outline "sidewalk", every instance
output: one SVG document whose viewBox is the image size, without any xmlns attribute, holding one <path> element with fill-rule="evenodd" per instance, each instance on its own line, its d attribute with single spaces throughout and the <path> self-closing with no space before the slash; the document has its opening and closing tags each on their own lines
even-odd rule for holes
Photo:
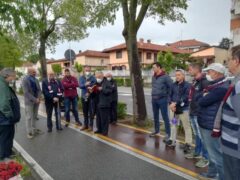
<svg viewBox="0 0 240 180">
<path fill-rule="evenodd" d="M 109 137 L 98 135 L 88 132 L 81 132 L 77 129 L 73 130 L 66 127 L 62 132 L 58 133 L 54 130 L 53 133 L 45 133 L 45 134 L 30 140 L 26 138 L 24 117 L 16 133 L 16 140 L 41 166 L 55 178 L 58 179 L 61 177 L 66 177 L 64 170 L 65 166 L 68 172 L 73 174 L 66 178 L 70 179 L 74 179 L 78 173 L 87 167 L 93 167 L 101 169 L 94 169 L 95 176 L 102 174 L 101 170 L 105 172 L 106 168 L 111 168 L 107 171 L 114 171 L 115 175 L 119 170 L 123 173 L 128 174 L 135 177 L 130 179 L 157 179 L 160 177 L 150 177 L 156 175 L 160 172 L 162 179 L 174 179 L 177 177 L 167 178 L 172 176 L 173 174 L 169 174 L 164 175 L 165 171 L 161 172 L 161 167 L 156 171 L 155 166 L 146 162 L 137 160 L 132 156 L 112 148 L 109 146 L 116 146 L 150 160 L 158 164 L 163 165 L 187 176 L 196 177 L 197 173 L 201 172 L 205 169 L 197 169 L 194 165 L 194 161 L 185 159 L 182 150 L 179 149 L 179 142 L 177 145 L 175 150 L 166 147 L 162 140 L 162 137 L 158 137 L 150 138 L 146 131 L 120 124 L 110 126 Z M 46 132 L 46 118 L 41 116 L 39 121 L 37 122 L 41 129 Z M 85 179 L 103 179 L 101 178 L 94 178 L 90 170 L 84 170 L 83 173 L 85 173 L 87 178 Z M 109 177 L 103 174 L 104 179 L 113 179 L 119 176 L 111 175 Z M 40 108 L 41 115 L 45 113 L 43 104 Z M 137 174 L 131 173 L 130 172 L 134 171 L 138 169 Z M 95 140 L 97 139 L 104 142 L 105 144 Z M 133 163 L 130 168 L 128 163 Z M 102 165 L 104 159 L 104 167 L 100 166 Z M 148 174 L 147 177 L 141 173 Z M 59 172 L 55 170 L 59 168 Z M 24 116 L 24 111 L 21 112 Z M 118 177 L 122 177 L 122 174 Z M 179 176 L 177 179 L 181 179 Z"/>
</svg>

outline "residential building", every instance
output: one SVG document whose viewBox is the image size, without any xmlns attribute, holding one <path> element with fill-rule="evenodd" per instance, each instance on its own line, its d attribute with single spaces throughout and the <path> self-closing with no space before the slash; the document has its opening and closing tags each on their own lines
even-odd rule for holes
<svg viewBox="0 0 240 180">
<path fill-rule="evenodd" d="M 182 40 L 172 43 L 165 44 L 167 45 L 167 46 L 176 48 L 189 51 L 190 52 L 195 52 L 206 48 L 210 46 L 209 44 L 199 41 L 195 39 L 191 39 L 189 40 Z"/>
<path fill-rule="evenodd" d="M 240 0 L 232 0 L 231 17 L 231 24 L 230 28 L 231 30 L 232 48 L 236 49 L 237 47 L 239 50 L 240 46 Z"/>
<path fill-rule="evenodd" d="M 201 50 L 200 50 L 191 54 L 191 56 L 192 58 L 202 60 L 202 62 L 206 65 L 210 64 L 214 62 L 220 63 L 222 64 L 226 64 L 230 54 L 228 50 L 221 48 L 217 46 L 212 46 L 205 49 Z"/>
<path fill-rule="evenodd" d="M 173 53 L 173 54 L 188 53 L 188 51 L 183 50 L 172 47 L 164 46 L 152 43 L 151 40 L 147 40 L 147 42 L 144 42 L 144 39 L 141 38 L 137 43 L 138 50 L 139 56 L 139 60 L 141 64 L 142 67 L 145 67 L 157 61 L 157 54 L 160 52 L 167 52 L 169 51 Z M 116 69 L 120 70 L 125 69 L 129 69 L 128 57 L 126 44 L 124 42 L 123 44 L 117 45 L 113 47 L 109 48 L 103 50 L 104 53 L 109 53 L 110 69 L 114 70 Z"/>
</svg>

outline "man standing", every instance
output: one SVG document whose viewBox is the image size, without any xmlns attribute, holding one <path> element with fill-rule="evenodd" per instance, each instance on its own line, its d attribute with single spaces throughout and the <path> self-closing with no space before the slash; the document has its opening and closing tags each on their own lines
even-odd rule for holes
<svg viewBox="0 0 240 180">
<path fill-rule="evenodd" d="M 56 129 L 58 130 L 62 130 L 61 124 L 60 113 L 60 109 L 59 104 L 63 99 L 63 88 L 60 81 L 56 80 L 55 77 L 54 73 L 50 72 L 48 75 L 48 79 L 43 80 L 42 85 L 42 90 L 44 95 L 45 101 L 46 110 L 47 114 L 47 122 L 48 132 L 52 132 L 52 116 L 53 108 L 55 112 L 56 124 Z"/>
<path fill-rule="evenodd" d="M 222 116 L 222 121 L 221 123 L 222 127 L 222 131 L 221 142 L 223 154 L 224 177 L 225 180 L 240 180 L 240 51 L 239 49 L 232 53 L 232 58 L 228 62 L 228 67 L 230 72 L 235 76 L 232 83 L 231 87 L 232 88 L 228 90 L 229 94 L 223 107 Z"/>
<path fill-rule="evenodd" d="M 209 161 L 210 163 L 208 168 L 208 172 L 199 175 L 205 178 L 214 178 L 218 177 L 218 179 L 223 180 L 224 178 L 223 161 L 221 148 L 219 139 L 212 137 L 211 135 L 214 128 L 214 123 L 217 112 L 221 102 L 223 99 L 228 89 L 229 85 L 229 81 L 225 79 L 225 75 L 226 71 L 225 67 L 219 63 L 213 63 L 203 70 L 208 72 L 206 77 L 211 83 L 211 85 L 208 85 L 204 90 L 201 96 L 198 101 L 199 103 L 198 118 L 198 122 L 203 142 L 207 150 L 209 157 Z"/>
<path fill-rule="evenodd" d="M 91 131 L 93 130 L 93 126 L 94 116 L 95 116 L 97 107 L 96 106 L 96 95 L 92 90 L 93 86 L 97 85 L 96 84 L 96 80 L 94 76 L 92 75 L 91 74 L 91 68 L 88 66 L 87 65 L 84 69 L 84 75 L 81 76 L 79 80 L 80 89 L 82 90 L 81 95 L 81 100 L 83 109 L 84 119 L 84 125 L 81 129 L 81 130 L 85 130 L 89 128 L 90 132 Z M 89 118 L 90 118 L 90 122 L 89 123 Z M 90 117 L 89 116 L 90 114 Z"/>
<path fill-rule="evenodd" d="M 199 106 L 198 104 L 198 100 L 202 93 L 203 89 L 205 89 L 209 84 L 209 80 L 208 82 L 204 73 L 202 73 L 202 67 L 200 64 L 194 63 L 189 65 L 189 74 L 194 78 L 191 87 L 189 94 L 190 112 L 190 116 L 189 117 L 195 138 L 195 148 L 194 152 L 189 153 L 185 155 L 185 158 L 190 159 L 200 159 L 200 160 L 196 162 L 195 166 L 201 168 L 207 167 L 209 163 L 208 158 L 208 154 L 206 149 L 202 141 L 202 139 L 197 119 Z"/>
<path fill-rule="evenodd" d="M 154 119 L 155 131 L 149 135 L 152 137 L 156 135 L 160 132 L 159 113 L 159 109 L 161 110 L 161 114 L 164 121 L 165 126 L 166 136 L 164 139 L 164 142 L 168 141 L 170 137 L 170 125 L 168 113 L 168 108 L 169 98 L 171 90 L 172 82 L 171 78 L 164 72 L 161 66 L 158 62 L 154 63 L 152 67 L 154 72 L 154 74 L 152 78 L 152 104 Z"/>
<path fill-rule="evenodd" d="M 117 113 L 118 97 L 118 90 L 116 81 L 114 80 L 111 73 L 107 73 L 106 75 L 106 79 L 111 83 L 112 89 L 112 100 L 111 104 L 110 117 L 110 123 L 112 124 L 116 124 L 117 122 Z"/>
<path fill-rule="evenodd" d="M 63 79 L 62 78 L 62 83 L 64 90 L 64 99 L 65 113 L 66 123 L 65 125 L 67 128 L 70 122 L 70 109 L 72 105 L 72 110 L 75 120 L 77 126 L 81 126 L 83 124 L 79 121 L 78 108 L 78 100 L 77 87 L 79 87 L 79 85 L 77 80 L 75 77 L 71 76 L 70 71 L 69 69 L 65 69 L 65 75 Z"/>
<path fill-rule="evenodd" d="M 24 95 L 25 107 L 26 119 L 27 133 L 27 137 L 31 139 L 32 138 L 37 134 L 41 134 L 42 132 L 41 130 L 36 128 L 36 123 L 38 112 L 40 102 L 41 92 L 39 82 L 36 78 L 36 70 L 33 68 L 28 68 L 28 74 L 23 80 L 22 84 Z"/>
<path fill-rule="evenodd" d="M 102 72 L 96 72 L 96 77 L 99 94 L 99 98 L 97 114 L 97 131 L 95 131 L 95 133 L 99 133 L 106 136 L 108 135 L 109 119 L 110 119 L 109 112 L 110 114 L 111 100 L 112 96 L 111 95 L 112 91 L 112 87 L 110 82 L 105 78 Z"/>
<path fill-rule="evenodd" d="M 12 147 L 13 149 L 13 142 L 15 131 L 15 127 L 14 127 L 17 122 L 20 121 L 21 116 L 20 111 L 20 104 L 18 99 L 14 91 L 9 85 L 10 82 L 16 79 L 16 73 L 15 71 L 11 69 L 6 68 L 0 71 L 0 87 L 1 91 L 0 96 L 0 162 L 3 161 L 8 161 L 8 157 L 9 159 L 13 154 Z"/>
<path fill-rule="evenodd" d="M 173 84 L 172 89 L 170 96 L 171 103 L 170 104 L 170 109 L 172 112 L 173 116 L 171 122 L 171 137 L 169 141 L 167 143 L 168 146 L 173 146 L 174 148 L 176 144 L 177 128 L 176 128 L 179 122 L 177 121 L 181 120 L 184 129 L 185 135 L 185 143 L 183 149 L 185 153 L 189 152 L 191 147 L 192 139 L 192 133 L 191 126 L 189 120 L 189 103 L 188 98 L 189 92 L 191 85 L 187 82 L 185 80 L 185 74 L 184 70 L 180 69 L 175 71 L 177 72 L 175 74 L 176 78 L 176 82 Z"/>
</svg>

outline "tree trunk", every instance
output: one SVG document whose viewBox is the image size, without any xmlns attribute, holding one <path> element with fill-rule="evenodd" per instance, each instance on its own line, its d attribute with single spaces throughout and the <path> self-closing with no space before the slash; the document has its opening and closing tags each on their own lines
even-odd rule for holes
<svg viewBox="0 0 240 180">
<path fill-rule="evenodd" d="M 141 68 L 138 55 L 137 40 L 137 33 L 135 32 L 128 31 L 128 35 L 125 38 L 128 54 L 128 60 L 130 68 L 130 75 L 132 91 L 133 105 L 133 110 L 134 120 L 140 126 L 145 124 L 147 117 L 146 107 L 145 102 L 145 97 L 143 87 L 143 83 L 142 79 Z"/>
<path fill-rule="evenodd" d="M 44 37 L 40 37 L 40 43 L 39 54 L 41 66 L 42 71 L 41 72 L 42 78 L 46 78 L 47 76 L 47 72 L 46 57 L 46 39 Z"/>
</svg>

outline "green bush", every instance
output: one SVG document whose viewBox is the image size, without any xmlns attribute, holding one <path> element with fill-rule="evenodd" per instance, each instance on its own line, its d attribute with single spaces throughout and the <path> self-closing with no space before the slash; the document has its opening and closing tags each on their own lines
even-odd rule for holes
<svg viewBox="0 0 240 180">
<path fill-rule="evenodd" d="M 127 87 L 131 87 L 131 80 L 128 78 L 126 78 L 125 81 L 125 86 Z"/>
<path fill-rule="evenodd" d="M 23 89 L 24 88 L 20 87 L 18 93 L 19 95 L 23 95 Z"/>
<path fill-rule="evenodd" d="M 124 119 L 126 117 L 127 113 L 127 105 L 125 103 L 119 102 L 118 101 L 117 112 L 117 118 L 120 119 Z"/>
<path fill-rule="evenodd" d="M 116 80 L 117 84 L 117 86 L 124 86 L 124 79 L 122 78 L 113 78 Z"/>
</svg>

